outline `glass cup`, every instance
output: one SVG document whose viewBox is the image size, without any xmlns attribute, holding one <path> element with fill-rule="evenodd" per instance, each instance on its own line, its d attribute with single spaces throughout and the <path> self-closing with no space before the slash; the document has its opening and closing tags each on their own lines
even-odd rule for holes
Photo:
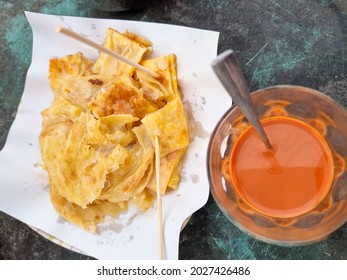
<svg viewBox="0 0 347 280">
<path fill-rule="evenodd" d="M 306 212 L 297 215 L 282 217 L 271 216 L 252 207 L 240 194 L 233 182 L 230 167 L 233 148 L 240 136 L 250 125 L 237 106 L 233 106 L 221 119 L 217 125 L 211 137 L 209 145 L 207 166 L 212 195 L 220 208 L 230 221 L 243 231 L 260 240 L 270 243 L 287 246 L 308 244 L 321 240 L 341 226 L 347 221 L 347 172 L 346 168 L 347 154 L 347 113 L 346 109 L 324 94 L 309 88 L 297 86 L 285 85 L 262 89 L 251 94 L 260 119 L 267 119 L 273 117 L 290 117 L 303 122 L 313 128 L 323 137 L 330 148 L 333 160 L 333 181 L 326 194 L 316 206 Z"/>
</svg>

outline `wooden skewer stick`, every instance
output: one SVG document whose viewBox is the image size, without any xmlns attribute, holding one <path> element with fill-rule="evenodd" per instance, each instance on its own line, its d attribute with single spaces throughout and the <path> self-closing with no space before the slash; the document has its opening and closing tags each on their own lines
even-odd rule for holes
<svg viewBox="0 0 347 280">
<path fill-rule="evenodd" d="M 162 260 L 164 259 L 164 251 L 163 236 L 163 232 L 162 211 L 162 201 L 160 187 L 160 149 L 158 137 L 156 135 L 155 140 L 155 161 L 156 179 L 156 183 L 157 203 L 157 208 L 158 228 L 158 247 L 159 259 Z"/>
<path fill-rule="evenodd" d="M 124 57 L 117 53 L 108 49 L 101 45 L 85 37 L 80 35 L 69 29 L 59 26 L 58 26 L 56 30 L 59 33 L 61 33 L 79 41 L 88 45 L 100 51 L 101 52 L 105 53 L 123 62 L 134 67 L 139 70 L 147 73 L 153 77 L 158 79 L 159 75 L 153 71 Z"/>
</svg>

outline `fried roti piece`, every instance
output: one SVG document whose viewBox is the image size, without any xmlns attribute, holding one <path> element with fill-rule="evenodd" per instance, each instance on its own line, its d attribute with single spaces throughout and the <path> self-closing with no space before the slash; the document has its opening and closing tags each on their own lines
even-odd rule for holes
<svg viewBox="0 0 347 280">
<path fill-rule="evenodd" d="M 165 56 L 161 56 L 154 58 L 143 60 L 141 63 L 143 66 L 161 75 L 156 84 L 153 80 L 154 79 L 150 79 L 147 74 L 136 72 L 142 87 L 144 88 L 145 94 L 150 100 L 157 97 L 161 100 L 168 102 L 174 99 L 180 95 L 178 88 L 177 74 L 176 69 L 176 56 L 173 54 Z M 158 96 L 157 90 L 151 93 L 151 89 L 154 90 L 150 85 L 156 87 L 162 91 L 163 96 Z M 166 90 L 162 90 L 164 86 Z"/>
<path fill-rule="evenodd" d="M 134 62 L 139 63 L 147 53 L 151 51 L 141 40 L 134 40 L 134 36 L 129 37 L 111 28 L 108 28 L 105 41 L 103 46 L 113 51 Z M 93 69 L 94 73 L 102 75 L 113 75 L 117 76 L 126 75 L 132 76 L 134 69 L 134 67 L 127 64 L 111 56 L 104 53 L 100 53 L 100 54 L 92 69 Z"/>
<path fill-rule="evenodd" d="M 94 101 L 90 103 L 89 107 L 93 112 L 94 115 L 98 118 L 106 116 L 113 114 L 123 114 L 127 113 L 139 118 L 142 118 L 149 113 L 153 112 L 157 110 L 156 106 L 149 101 L 145 98 L 144 98 L 136 84 L 135 80 L 128 76 L 123 76 L 117 80 L 112 87 L 111 87 L 104 93 L 99 94 Z"/>
<path fill-rule="evenodd" d="M 136 77 L 139 82 L 141 86 L 141 89 L 143 96 L 152 102 L 156 104 L 157 107 L 161 108 L 166 105 L 166 104 L 165 100 L 172 95 L 164 85 L 158 80 L 146 73 L 138 70 L 135 70 Z"/>
<path fill-rule="evenodd" d="M 147 188 L 146 187 L 143 191 L 133 197 L 131 200 L 133 202 L 141 209 L 139 210 L 145 211 L 152 207 L 153 201 L 156 195 L 156 192 L 154 192 Z"/>
<path fill-rule="evenodd" d="M 78 77 L 91 74 L 91 69 L 93 62 L 84 57 L 82 53 L 78 52 L 78 53 L 60 58 L 51 59 L 49 62 L 49 79 L 52 89 L 55 94 L 60 94 L 62 91 L 62 86 L 59 80 L 61 80 L 74 77 Z"/>
<path fill-rule="evenodd" d="M 174 171 L 179 165 L 181 161 L 181 159 L 184 153 L 184 149 L 182 149 L 173 152 L 160 159 L 160 191 L 162 195 L 166 192 L 171 178 Z M 153 174 L 152 178 L 148 184 L 147 187 L 148 188 L 154 192 L 156 192 L 156 171 L 154 171 L 154 176 Z M 170 187 L 173 189 L 176 187 L 177 182 L 177 186 L 179 180 L 176 180 L 176 182 L 172 182 Z"/>
<path fill-rule="evenodd" d="M 105 200 L 96 200 L 85 208 L 80 207 L 80 206 L 70 202 L 65 198 L 59 195 L 54 184 L 50 182 L 50 197 L 53 205 L 56 210 L 62 217 L 86 230 L 94 232 L 98 223 L 104 220 L 105 217 L 108 216 L 114 217 L 127 210 L 128 206 L 127 202 L 115 203 L 110 202 Z"/>
<path fill-rule="evenodd" d="M 82 207 L 94 201 L 99 196 L 101 191 L 104 186 L 107 174 L 117 169 L 121 165 L 125 163 L 130 155 L 127 150 L 123 147 L 128 145 L 135 139 L 135 135 L 132 131 L 131 127 L 132 123 L 139 120 L 130 115 L 117 115 L 109 116 L 97 121 L 91 113 L 82 113 L 79 108 L 73 105 L 61 97 L 57 97 L 52 107 L 43 112 L 43 128 L 40 137 L 41 149 L 45 167 L 49 174 L 51 180 L 57 187 L 59 194 L 70 201 Z"/>
<path fill-rule="evenodd" d="M 55 83 L 59 86 L 59 94 L 63 96 L 64 98 L 80 108 L 84 111 L 87 111 L 89 103 L 93 101 L 97 95 L 104 92 L 115 83 L 117 79 L 115 76 L 95 75 L 90 75 L 86 76 L 72 77 L 60 78 L 56 79 Z"/>
<path fill-rule="evenodd" d="M 188 124 L 183 104 L 180 98 L 177 97 L 162 108 L 155 112 L 150 114 L 147 114 L 141 121 L 144 125 L 152 139 L 153 143 L 156 136 L 158 137 L 160 145 L 160 154 L 162 158 L 173 152 L 178 150 L 185 149 L 189 143 L 189 135 Z"/>
<path fill-rule="evenodd" d="M 139 126 L 132 129 L 136 135 L 138 142 L 129 148 L 129 152 L 130 158 L 126 165 L 116 172 L 109 173 L 107 179 L 108 183 L 106 188 L 100 193 L 100 198 L 113 202 L 127 201 L 135 195 L 139 194 L 145 188 L 153 174 L 153 165 L 152 165 L 154 154 L 154 149 L 150 138 L 144 126 Z"/>
</svg>

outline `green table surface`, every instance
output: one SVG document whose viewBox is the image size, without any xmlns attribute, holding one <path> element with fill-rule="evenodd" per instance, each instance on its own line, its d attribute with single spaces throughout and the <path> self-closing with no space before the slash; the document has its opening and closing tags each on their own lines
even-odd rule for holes
<svg viewBox="0 0 347 280">
<path fill-rule="evenodd" d="M 202 0 L 189 1 L 177 0 L 158 1 L 152 0 L 142 1 L 142 9 L 122 12 L 108 12 L 96 10 L 87 5 L 75 5 L 72 1 L 52 0 L 28 0 L 24 1 L 14 0 L 6 1 L 0 0 L 0 7 L 0 66 L 0 148 L 3 147 L 23 91 L 26 74 L 31 61 L 32 39 L 31 29 L 24 15 L 24 11 L 61 15 L 122 19 L 167 23 L 212 30 L 220 32 L 218 52 L 231 48 L 236 52 L 241 62 L 251 91 L 278 84 L 290 84 L 307 86 L 324 92 L 347 107 L 347 0 L 341 0 Z M 256 240 L 242 232 L 229 222 L 210 196 L 207 204 L 195 213 L 180 235 L 179 252 L 179 259 L 235 259 L 239 260 L 254 259 L 347 259 L 347 223 L 324 240 L 314 244 L 297 247 L 283 247 L 272 245 Z M 0 211 L 0 259 L 89 259 L 91 258 L 65 249 L 45 239 L 26 225 Z M 84 4 L 89 1 L 76 1 Z"/>
</svg>

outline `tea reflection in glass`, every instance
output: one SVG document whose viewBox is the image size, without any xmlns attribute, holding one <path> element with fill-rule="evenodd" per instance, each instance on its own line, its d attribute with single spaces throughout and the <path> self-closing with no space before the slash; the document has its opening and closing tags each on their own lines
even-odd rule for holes
<svg viewBox="0 0 347 280">
<path fill-rule="evenodd" d="M 273 217 L 291 217 L 300 215 L 309 211 L 322 201 L 328 192 L 332 183 L 334 174 L 332 154 L 329 147 L 323 137 L 313 128 L 301 121 L 287 117 L 274 117 L 263 119 L 261 122 L 272 144 L 272 150 L 267 150 L 251 125 L 240 136 L 234 144 L 230 162 L 231 172 L 231 179 L 238 193 L 246 203 L 257 211 Z"/>
</svg>

